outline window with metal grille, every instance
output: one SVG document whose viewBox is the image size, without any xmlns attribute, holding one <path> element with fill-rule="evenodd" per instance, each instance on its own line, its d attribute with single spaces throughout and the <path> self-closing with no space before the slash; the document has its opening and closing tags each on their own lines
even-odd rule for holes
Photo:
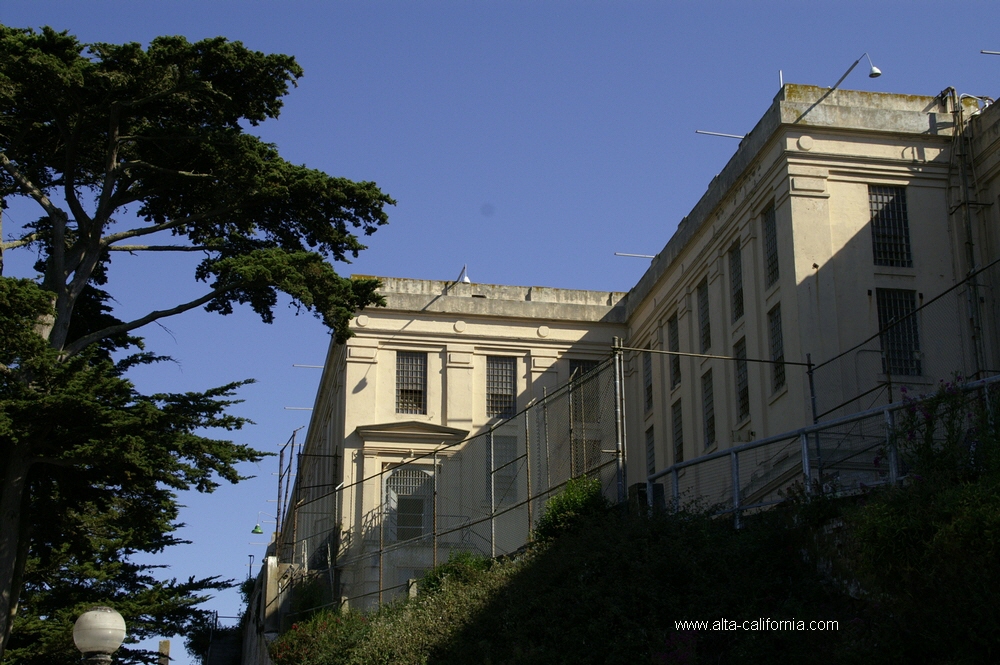
<svg viewBox="0 0 1000 665">
<path fill-rule="evenodd" d="M 739 244 L 735 243 L 729 250 L 731 298 L 732 322 L 737 322 L 744 314 L 744 299 L 743 284 L 741 252 Z"/>
<path fill-rule="evenodd" d="M 870 206 L 874 264 L 879 266 L 912 267 L 912 261 L 905 191 L 904 187 L 878 186 L 871 185 L 868 189 Z"/>
<path fill-rule="evenodd" d="M 707 278 L 701 281 L 697 287 L 697 294 L 699 322 L 700 353 L 707 353 L 711 347 L 711 334 L 708 287 Z"/>
<path fill-rule="evenodd" d="M 648 412 L 652 410 L 653 406 L 653 389 L 652 366 L 652 354 L 648 351 L 642 351 L 643 378 L 644 400 L 645 411 Z M 649 345 L 645 346 L 648 350 Z"/>
<path fill-rule="evenodd" d="M 505 418 L 509 418 L 516 414 L 516 378 L 515 374 L 516 358 L 489 356 L 487 360 L 486 392 L 487 404 L 487 417 L 499 416 Z"/>
<path fill-rule="evenodd" d="M 569 365 L 570 375 L 574 380 L 579 380 L 593 370 L 596 369 L 599 363 L 597 360 L 575 359 L 569 359 Z"/>
<path fill-rule="evenodd" d="M 673 403 L 671 411 L 672 425 L 672 439 L 674 455 L 674 463 L 681 463 L 684 459 L 683 422 L 681 399 Z"/>
<path fill-rule="evenodd" d="M 765 289 L 770 287 L 779 279 L 779 269 L 775 209 L 773 203 L 763 212 L 762 223 L 763 246 L 764 252 L 764 265 Z"/>
<path fill-rule="evenodd" d="M 702 377 L 703 424 L 704 436 L 704 445 L 706 449 L 716 442 L 716 426 L 714 410 L 714 394 L 712 370 L 710 368 Z"/>
<path fill-rule="evenodd" d="M 433 473 L 415 468 L 398 468 L 389 475 L 386 482 L 386 502 L 389 512 L 388 519 L 389 539 L 400 541 L 418 538 L 428 533 L 432 518 L 431 513 L 433 498 Z"/>
<path fill-rule="evenodd" d="M 669 318 L 667 322 L 668 338 L 668 350 L 674 352 L 679 352 L 679 327 L 677 314 Z M 670 378 L 671 390 L 680 385 L 681 381 L 681 368 L 680 357 L 675 355 L 669 356 Z"/>
<path fill-rule="evenodd" d="M 748 379 L 748 370 L 746 344 L 745 338 L 742 338 L 734 345 L 733 354 L 736 359 L 735 366 L 736 401 L 737 409 L 737 422 L 741 421 L 750 416 L 750 405 Z"/>
<path fill-rule="evenodd" d="M 654 429 L 652 426 L 647 429 L 645 434 L 646 438 L 646 464 L 647 476 L 654 474 L 656 470 L 655 457 L 655 442 Z"/>
<path fill-rule="evenodd" d="M 590 373 L 597 368 L 599 362 L 595 360 L 569 359 L 569 365 L 570 373 L 573 383 L 571 387 L 571 406 L 573 419 L 578 422 L 600 422 L 600 391 L 601 385 L 600 376 Z"/>
<path fill-rule="evenodd" d="M 406 414 L 427 414 L 426 396 L 427 354 L 420 352 L 409 352 L 397 351 L 396 356 L 396 412 Z"/>
<path fill-rule="evenodd" d="M 777 391 L 785 385 L 785 372 L 782 327 L 780 302 L 767 313 L 770 357 L 775 362 L 771 365 L 772 393 Z"/>
<path fill-rule="evenodd" d="M 516 503 L 517 499 L 517 481 L 518 471 L 517 448 L 518 438 L 514 436 L 493 435 L 493 468 L 492 472 L 495 506 L 504 506 Z"/>
<path fill-rule="evenodd" d="M 916 292 L 911 290 L 878 288 L 876 294 L 882 356 L 883 373 L 900 376 L 919 376 L 922 372 L 921 361 L 919 355 L 920 349 L 916 310 Z"/>
</svg>

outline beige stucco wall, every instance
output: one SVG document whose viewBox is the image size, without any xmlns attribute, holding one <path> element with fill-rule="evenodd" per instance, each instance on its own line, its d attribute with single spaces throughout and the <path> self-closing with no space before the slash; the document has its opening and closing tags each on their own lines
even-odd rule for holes
<svg viewBox="0 0 1000 665">
<path fill-rule="evenodd" d="M 785 360 L 820 363 L 871 336 L 879 328 L 874 293 L 877 288 L 911 289 L 927 299 L 950 288 L 963 274 L 956 257 L 959 241 L 949 214 L 948 193 L 954 120 L 945 99 L 847 91 L 787 85 L 767 111 L 628 296 L 629 347 L 666 349 L 666 321 L 676 313 L 680 322 L 680 351 L 699 353 L 696 284 L 708 278 L 713 355 L 732 356 L 734 343 L 745 338 L 748 358 L 770 358 L 766 314 L 780 302 Z M 653 363 L 654 409 L 644 409 L 641 356 L 635 353 L 627 377 L 630 478 L 645 477 L 644 433 L 652 426 L 656 443 L 656 469 L 673 464 L 671 405 L 681 399 L 685 459 L 756 438 L 794 429 L 812 421 L 806 368 L 786 366 L 786 387 L 771 393 L 769 365 L 749 363 L 750 417 L 737 423 L 734 363 L 722 359 L 682 358 L 682 384 L 671 391 L 668 382 L 668 356 L 656 356 Z M 913 262 L 913 268 L 876 267 L 872 255 L 868 184 L 905 187 Z M 922 327 L 923 376 L 905 378 L 919 389 L 947 377 L 968 353 L 962 340 L 958 297 L 950 301 L 951 314 Z M 870 376 L 858 376 L 858 358 L 850 355 L 816 373 L 819 410 L 855 395 Z M 774 203 L 780 276 L 774 286 L 764 288 L 762 212 Z M 732 322 L 728 250 L 736 243 L 741 247 L 745 314 L 740 321 Z M 712 369 L 717 442 L 705 448 L 700 378 Z"/>
</svg>

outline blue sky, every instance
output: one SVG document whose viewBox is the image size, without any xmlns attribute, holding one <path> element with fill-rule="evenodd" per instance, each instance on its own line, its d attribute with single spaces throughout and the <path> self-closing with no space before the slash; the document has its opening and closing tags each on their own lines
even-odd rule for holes
<svg viewBox="0 0 1000 665">
<path fill-rule="evenodd" d="M 952 85 L 961 93 L 995 96 L 1000 57 L 979 54 L 980 49 L 1000 50 L 996 3 L 968 1 L 959 8 L 937 2 L 774 2 L 422 2 L 186 1 L 130 2 L 103 0 L 0 2 L 0 23 L 20 27 L 50 26 L 68 30 L 86 42 L 146 42 L 160 34 L 181 34 L 192 40 L 222 35 L 262 51 L 294 54 L 306 71 L 278 119 L 258 128 L 291 161 L 357 180 L 373 180 L 397 200 L 388 225 L 368 239 L 369 249 L 351 265 L 337 266 L 341 273 L 453 280 L 467 263 L 472 281 L 601 290 L 629 290 L 649 262 L 614 256 L 614 252 L 656 254 L 738 146 L 736 140 L 696 135 L 697 129 L 741 135 L 751 129 L 779 90 L 779 69 L 787 82 L 830 86 L 866 50 L 884 75 L 871 81 L 861 65 L 841 84 L 844 88 L 933 95 Z M 320 322 L 281 306 L 270 327 L 245 310 L 226 317 L 193 311 L 141 330 L 152 350 L 178 361 L 136 372 L 133 379 L 146 392 L 197 390 L 252 376 L 259 382 L 240 392 L 246 402 L 235 410 L 258 423 L 237 438 L 262 450 L 276 451 L 296 428 L 308 424 L 309 412 L 284 407 L 311 407 L 320 371 L 293 368 L 292 364 L 323 364 L 329 338 Z M 185 494 L 182 536 L 194 542 L 156 557 L 175 576 L 245 577 L 250 553 L 260 562 L 263 538 L 249 534 L 261 511 L 274 515 L 276 457 L 243 470 L 256 478 L 206 496 Z M 110 285 L 124 319 L 190 299 L 202 292 L 192 276 L 192 256 L 115 256 Z M 29 205 L 14 202 L 4 217 L 5 236 L 39 215 Z M 32 255 L 12 251 L 5 256 L 6 275 L 31 275 Z M 207 605 L 225 615 L 236 615 L 240 601 L 233 592 L 221 594 Z M 174 640 L 175 661 L 187 663 L 180 640 Z"/>
</svg>

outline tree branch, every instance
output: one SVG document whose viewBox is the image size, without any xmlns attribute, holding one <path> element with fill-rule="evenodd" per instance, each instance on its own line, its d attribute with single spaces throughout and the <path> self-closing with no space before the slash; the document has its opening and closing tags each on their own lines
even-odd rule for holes
<svg viewBox="0 0 1000 665">
<path fill-rule="evenodd" d="M 231 205 L 219 208 L 184 218 L 163 223 L 148 227 L 124 231 L 106 236 L 101 240 L 101 244 L 106 248 L 110 249 L 111 244 L 125 239 L 139 237 L 178 227 L 179 226 L 209 218 L 221 214 L 232 209 Z"/>
<path fill-rule="evenodd" d="M 64 358 L 73 355 L 94 342 L 136 329 L 159 319 L 175 315 L 203 305 L 229 290 L 234 289 L 235 285 L 217 288 L 201 297 L 167 310 L 154 311 L 141 318 L 125 323 L 108 327 L 77 339 L 63 349 Z"/>
<path fill-rule="evenodd" d="M 117 168 L 118 170 L 125 171 L 132 167 L 136 166 L 163 173 L 185 177 L 216 179 L 213 175 L 164 168 L 150 163 L 138 160 L 132 160 L 120 163 Z"/>
<path fill-rule="evenodd" d="M 5 250 L 12 249 L 29 245 L 42 237 L 37 233 L 32 233 L 26 236 L 25 236 L 20 239 L 7 242 L 0 242 L 0 249 Z"/>
<path fill-rule="evenodd" d="M 64 217 L 66 213 L 53 204 L 44 193 L 33 184 L 28 178 L 23 175 L 4 153 L 0 152 L 0 165 L 28 195 L 32 197 L 51 217 Z"/>
<path fill-rule="evenodd" d="M 125 251 L 129 252 L 142 251 L 219 251 L 218 248 L 207 246 L 187 246 L 165 245 L 116 245 L 105 248 L 109 251 Z"/>
</svg>

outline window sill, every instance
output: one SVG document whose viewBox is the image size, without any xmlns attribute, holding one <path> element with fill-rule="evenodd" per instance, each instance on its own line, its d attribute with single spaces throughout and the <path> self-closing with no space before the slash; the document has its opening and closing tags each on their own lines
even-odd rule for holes
<svg viewBox="0 0 1000 665">
<path fill-rule="evenodd" d="M 788 385 L 787 381 L 783 386 L 773 393 L 771 395 L 768 399 L 768 405 L 771 406 L 788 392 Z"/>
</svg>

